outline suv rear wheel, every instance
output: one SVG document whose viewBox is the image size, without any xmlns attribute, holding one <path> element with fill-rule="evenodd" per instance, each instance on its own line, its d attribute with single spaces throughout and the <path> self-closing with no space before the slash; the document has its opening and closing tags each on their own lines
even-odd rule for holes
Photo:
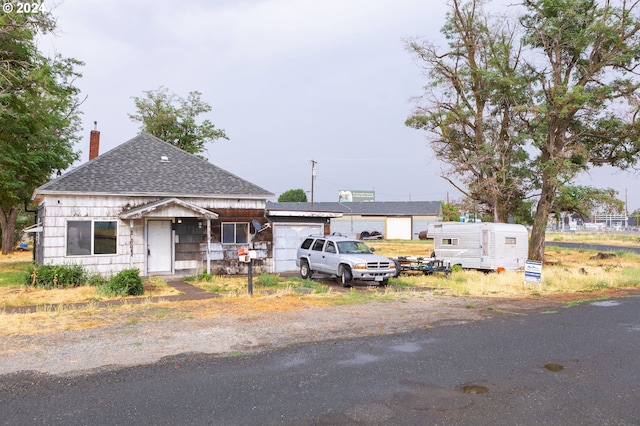
<svg viewBox="0 0 640 426">
<path fill-rule="evenodd" d="M 308 261 L 303 259 L 300 263 L 300 275 L 303 279 L 307 279 L 311 277 L 312 276 L 312 272 L 310 269 Z"/>
<path fill-rule="evenodd" d="M 351 286 L 351 282 L 353 278 L 351 270 L 348 266 L 344 265 L 343 264 L 340 268 L 339 275 L 339 280 L 340 284 L 344 287 L 349 287 Z"/>
</svg>

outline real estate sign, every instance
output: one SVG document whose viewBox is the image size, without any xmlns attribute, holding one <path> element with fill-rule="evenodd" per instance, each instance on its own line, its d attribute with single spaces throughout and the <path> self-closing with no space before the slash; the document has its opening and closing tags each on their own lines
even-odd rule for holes
<svg viewBox="0 0 640 426">
<path fill-rule="evenodd" d="M 542 262 L 538 261 L 530 260 L 526 260 L 525 263 L 524 275 L 524 279 L 525 283 L 532 283 L 541 284 L 542 266 Z"/>
</svg>

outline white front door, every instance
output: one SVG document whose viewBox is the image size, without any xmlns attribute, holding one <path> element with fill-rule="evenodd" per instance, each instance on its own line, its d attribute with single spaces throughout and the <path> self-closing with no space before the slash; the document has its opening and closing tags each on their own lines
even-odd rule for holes
<svg viewBox="0 0 640 426">
<path fill-rule="evenodd" d="M 154 273 L 172 273 L 172 220 L 151 220 L 147 222 L 147 271 L 149 274 Z"/>
</svg>

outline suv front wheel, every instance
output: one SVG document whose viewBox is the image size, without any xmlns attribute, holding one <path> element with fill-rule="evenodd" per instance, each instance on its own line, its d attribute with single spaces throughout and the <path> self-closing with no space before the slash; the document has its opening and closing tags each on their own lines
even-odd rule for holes
<svg viewBox="0 0 640 426">
<path fill-rule="evenodd" d="M 348 266 L 344 265 L 343 264 L 340 268 L 339 275 L 339 280 L 340 284 L 344 287 L 349 287 L 351 286 L 351 282 L 353 278 L 351 270 Z"/>
<path fill-rule="evenodd" d="M 303 279 L 307 279 L 311 277 L 312 276 L 312 272 L 310 269 L 308 261 L 303 259 L 300 263 L 300 275 Z"/>
</svg>

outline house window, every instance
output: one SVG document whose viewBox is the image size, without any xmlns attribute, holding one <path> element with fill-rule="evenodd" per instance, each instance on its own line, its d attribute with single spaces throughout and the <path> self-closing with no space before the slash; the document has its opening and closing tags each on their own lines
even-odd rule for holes
<svg viewBox="0 0 640 426">
<path fill-rule="evenodd" d="M 244 244 L 248 243 L 248 233 L 249 223 L 222 223 L 222 243 L 227 244 Z"/>
<path fill-rule="evenodd" d="M 116 254 L 117 250 L 117 221 L 69 221 L 67 224 L 67 255 L 71 256 L 99 254 Z"/>
<path fill-rule="evenodd" d="M 516 237 L 505 237 L 505 244 L 514 245 L 516 244 Z"/>
<path fill-rule="evenodd" d="M 447 239 L 442 239 L 441 243 L 443 246 L 446 245 L 453 245 L 457 246 L 458 244 L 458 239 L 456 238 L 451 238 Z"/>
</svg>

